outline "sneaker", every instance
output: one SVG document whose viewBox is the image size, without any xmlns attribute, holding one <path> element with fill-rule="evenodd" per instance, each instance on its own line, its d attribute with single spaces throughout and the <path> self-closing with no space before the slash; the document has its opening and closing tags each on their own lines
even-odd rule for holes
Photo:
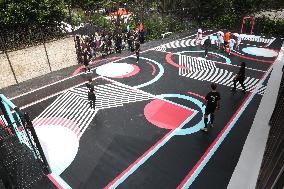
<svg viewBox="0 0 284 189">
<path fill-rule="evenodd" d="M 206 128 L 201 128 L 201 131 L 207 132 L 209 130 Z"/>
</svg>

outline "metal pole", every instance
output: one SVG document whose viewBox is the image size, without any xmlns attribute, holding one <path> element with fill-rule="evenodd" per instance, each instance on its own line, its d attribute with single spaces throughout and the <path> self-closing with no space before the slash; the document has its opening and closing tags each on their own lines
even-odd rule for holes
<svg viewBox="0 0 284 189">
<path fill-rule="evenodd" d="M 18 138 L 20 143 L 22 144 L 24 142 L 22 137 L 19 131 L 16 123 L 9 106 L 2 98 L 0 95 L 0 108 L 1 108 L 5 118 L 9 125 L 11 127 Z"/>
</svg>

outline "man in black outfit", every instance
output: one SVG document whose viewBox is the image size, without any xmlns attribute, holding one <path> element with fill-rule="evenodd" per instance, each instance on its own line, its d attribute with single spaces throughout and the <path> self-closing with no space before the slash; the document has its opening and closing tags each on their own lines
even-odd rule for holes
<svg viewBox="0 0 284 189">
<path fill-rule="evenodd" d="M 242 87 L 244 94 L 246 91 L 246 89 L 244 85 L 245 75 L 245 62 L 242 62 L 241 65 L 241 67 L 233 80 L 234 84 L 234 87 L 230 90 L 234 92 L 235 90 L 236 92 L 236 83 L 239 82 Z"/>
<path fill-rule="evenodd" d="M 94 89 L 94 85 L 92 83 L 92 79 L 89 79 L 87 84 L 86 82 L 86 86 L 88 89 L 88 99 L 90 104 L 90 108 L 91 108 L 95 109 L 95 105 L 96 97 Z"/>
<path fill-rule="evenodd" d="M 207 94 L 205 98 L 205 100 L 203 104 L 204 105 L 206 104 L 205 112 L 204 117 L 204 121 L 205 127 L 200 130 L 207 132 L 208 130 L 208 116 L 210 113 L 210 122 L 212 129 L 214 126 L 213 124 L 215 115 L 214 117 L 215 110 L 219 110 L 220 106 L 220 104 L 219 102 L 221 98 L 220 95 L 220 93 L 216 91 L 217 85 L 214 83 L 212 83 L 211 86 L 212 91 Z"/>
<path fill-rule="evenodd" d="M 204 42 L 205 56 L 206 59 L 210 46 L 211 48 L 211 40 L 209 35 L 208 37 Z"/>
</svg>

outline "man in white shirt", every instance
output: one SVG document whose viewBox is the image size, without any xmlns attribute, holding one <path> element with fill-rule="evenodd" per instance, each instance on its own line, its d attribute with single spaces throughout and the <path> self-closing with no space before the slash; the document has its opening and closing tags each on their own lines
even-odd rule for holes
<svg viewBox="0 0 284 189">
<path fill-rule="evenodd" d="M 197 45 L 201 43 L 202 39 L 202 29 L 198 29 L 197 36 L 196 35 L 196 40 L 195 44 Z"/>
<path fill-rule="evenodd" d="M 242 40 L 241 35 L 239 34 L 236 35 L 237 37 L 236 49 L 239 50 L 239 46 Z"/>
<path fill-rule="evenodd" d="M 229 40 L 229 54 L 230 56 L 232 49 L 233 51 L 234 46 L 236 43 L 236 42 L 233 38 Z"/>
<path fill-rule="evenodd" d="M 222 31 L 218 31 L 217 34 L 217 41 L 216 42 L 218 49 L 221 49 L 221 44 L 225 42 L 223 41 L 224 33 Z"/>
</svg>

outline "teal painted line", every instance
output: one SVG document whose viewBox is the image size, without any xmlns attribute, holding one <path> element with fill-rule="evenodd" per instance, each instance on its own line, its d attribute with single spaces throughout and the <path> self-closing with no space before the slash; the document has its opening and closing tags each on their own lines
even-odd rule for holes
<svg viewBox="0 0 284 189">
<path fill-rule="evenodd" d="M 162 65 L 156 61 L 154 60 L 143 57 L 140 57 L 140 59 L 148 60 L 148 61 L 152 62 L 158 66 L 159 70 L 159 72 L 157 76 L 156 76 L 151 80 L 145 83 L 135 86 L 133 87 L 136 88 L 142 88 L 150 85 L 154 83 L 160 79 L 163 75 L 164 73 L 164 69 Z"/>
<path fill-rule="evenodd" d="M 167 98 L 178 98 L 187 100 L 192 102 L 197 105 L 200 109 L 203 115 L 205 112 L 205 107 L 204 107 L 202 102 L 196 99 L 195 98 L 180 94 L 161 94 L 163 95 L 159 95 L 156 97 Z M 204 127 L 204 123 L 202 118 L 197 124 L 189 128 L 184 129 L 180 129 L 176 134 L 177 135 L 187 135 L 192 134 L 199 131 L 200 129 Z"/>
<path fill-rule="evenodd" d="M 163 146 L 174 136 L 175 136 L 177 132 L 195 116 L 197 112 L 196 111 L 191 115 L 176 129 L 171 133 L 162 141 L 156 146 L 140 160 L 132 167 L 117 180 L 108 187 L 107 188 L 113 189 L 117 187 L 123 182 L 134 172 L 143 164 L 153 155 Z"/>
<path fill-rule="evenodd" d="M 181 188 L 184 189 L 188 189 L 197 177 L 217 150 L 221 144 L 227 136 L 245 110 L 252 100 L 257 93 L 258 90 L 264 81 L 268 76 L 272 70 L 273 66 L 271 66 L 264 76 L 259 82 L 257 86 L 251 94 L 246 100 L 243 105 L 237 113 L 232 119 L 231 124 L 229 121 L 229 124 L 225 130 L 214 145 L 206 155 L 203 160 L 193 173 L 185 182 Z M 220 135 L 219 133 L 218 137 Z"/>
<path fill-rule="evenodd" d="M 16 107 L 11 101 L 2 94 L 0 94 L 0 97 L 13 109 L 17 108 Z"/>
<path fill-rule="evenodd" d="M 18 138 L 20 143 L 22 144 L 24 141 L 19 131 L 15 120 L 12 114 L 9 106 L 6 102 L 7 101 L 2 101 L 3 104 L 5 109 L 12 124 L 12 128 L 13 127 L 16 134 Z"/>
</svg>

